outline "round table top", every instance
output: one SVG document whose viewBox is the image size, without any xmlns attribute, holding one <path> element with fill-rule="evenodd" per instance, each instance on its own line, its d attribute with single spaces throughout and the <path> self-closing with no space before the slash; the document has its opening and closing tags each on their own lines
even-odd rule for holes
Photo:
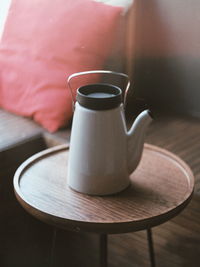
<svg viewBox="0 0 200 267">
<path fill-rule="evenodd" d="M 16 197 L 24 208 L 32 215 L 41 220 L 54 226 L 74 231 L 84 231 L 100 233 L 119 233 L 128 232 L 146 229 L 160 224 L 170 219 L 179 213 L 190 202 L 194 187 L 194 177 L 189 167 L 179 158 L 173 154 L 163 149 L 151 145 L 145 144 L 141 161 L 138 167 L 130 176 L 131 181 L 130 186 L 123 191 L 114 195 L 106 196 L 91 196 L 77 192 L 68 187 L 67 182 L 67 172 L 68 146 L 64 145 L 48 149 L 33 156 L 23 163 L 18 169 L 14 178 L 14 186 Z"/>
</svg>

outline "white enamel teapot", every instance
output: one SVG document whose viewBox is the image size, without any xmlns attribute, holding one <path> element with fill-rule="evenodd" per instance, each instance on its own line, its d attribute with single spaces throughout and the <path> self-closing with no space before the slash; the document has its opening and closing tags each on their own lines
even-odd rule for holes
<svg viewBox="0 0 200 267">
<path fill-rule="evenodd" d="M 143 149 L 145 136 L 145 132 L 152 119 L 151 115 L 149 110 L 144 110 L 136 119 L 129 131 L 127 131 L 124 110 L 124 104 L 122 100 L 122 90 L 117 86 L 105 83 L 99 83 L 82 86 L 78 89 L 77 93 L 71 132 L 68 166 L 67 183 L 73 189 L 79 192 L 92 195 L 107 195 L 119 192 L 126 188 L 130 184 L 129 176 L 136 168 L 140 161 Z M 109 71 L 100 71 L 89 71 L 72 74 L 68 79 L 68 84 L 72 92 L 70 84 L 71 79 L 81 75 L 101 73 L 105 73 L 123 76 L 128 80 L 128 77 L 126 74 Z M 131 82 L 128 81 L 125 92 L 125 100 Z"/>
</svg>

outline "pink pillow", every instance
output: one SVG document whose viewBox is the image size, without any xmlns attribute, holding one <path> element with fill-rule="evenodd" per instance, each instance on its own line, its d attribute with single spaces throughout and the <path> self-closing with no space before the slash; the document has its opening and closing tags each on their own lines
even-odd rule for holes
<svg viewBox="0 0 200 267">
<path fill-rule="evenodd" d="M 112 48 L 113 42 L 123 8 L 110 6 L 90 0 L 56 0 L 52 1 L 46 0 L 41 1 L 13 0 L 8 15 L 4 31 L 0 45 L 0 106 L 14 113 L 24 116 L 31 117 L 49 131 L 54 132 L 66 124 L 72 115 L 71 104 L 71 97 L 66 85 L 67 76 L 75 72 L 97 69 L 101 69 Z M 83 81 L 88 83 L 93 82 L 93 76 L 88 77 Z"/>
</svg>

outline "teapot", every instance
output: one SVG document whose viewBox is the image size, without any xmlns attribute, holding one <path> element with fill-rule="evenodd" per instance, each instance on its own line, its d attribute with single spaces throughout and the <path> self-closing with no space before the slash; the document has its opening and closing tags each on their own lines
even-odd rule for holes
<svg viewBox="0 0 200 267">
<path fill-rule="evenodd" d="M 117 193 L 129 186 L 130 182 L 129 175 L 135 170 L 139 163 L 142 155 L 146 129 L 152 120 L 151 111 L 145 110 L 138 115 L 130 129 L 128 131 L 126 125 L 124 109 L 125 103 L 122 99 L 122 90 L 117 86 L 107 83 L 95 83 L 82 86 L 77 89 L 76 102 L 74 100 L 74 113 L 70 141 L 68 164 L 67 182 L 68 186 L 76 191 L 87 194 L 103 196 Z M 127 75 L 123 73 L 119 73 L 111 71 L 89 71 L 76 73 L 69 76 L 68 83 L 70 89 L 73 97 L 72 89 L 70 83 L 71 79 L 81 75 L 97 73 L 108 73 L 122 76 L 128 79 Z M 127 93 L 131 82 L 128 81 L 124 96 L 125 101 Z"/>
</svg>

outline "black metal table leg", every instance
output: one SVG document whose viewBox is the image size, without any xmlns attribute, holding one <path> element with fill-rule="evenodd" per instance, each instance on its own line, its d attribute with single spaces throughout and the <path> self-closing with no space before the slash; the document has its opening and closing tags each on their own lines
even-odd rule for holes
<svg viewBox="0 0 200 267">
<path fill-rule="evenodd" d="M 147 237 L 148 241 L 149 253 L 150 257 L 151 267 L 155 267 L 156 266 L 155 263 L 155 257 L 154 250 L 153 241 L 151 228 L 147 229 Z"/>
<path fill-rule="evenodd" d="M 107 234 L 100 234 L 100 267 L 107 267 Z"/>
<path fill-rule="evenodd" d="M 54 267 L 54 255 L 56 242 L 57 230 L 55 227 L 53 230 L 52 242 L 51 245 L 50 260 L 50 266 L 53 267 Z"/>
</svg>

